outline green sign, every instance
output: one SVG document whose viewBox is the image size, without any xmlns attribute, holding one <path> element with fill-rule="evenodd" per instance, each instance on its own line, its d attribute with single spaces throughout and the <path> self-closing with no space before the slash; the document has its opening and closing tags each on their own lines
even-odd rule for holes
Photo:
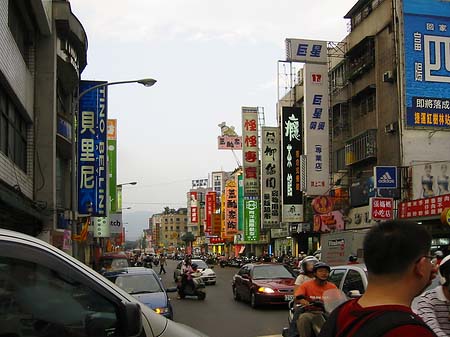
<svg viewBox="0 0 450 337">
<path fill-rule="evenodd" d="M 108 139 L 108 157 L 109 179 L 109 184 L 110 206 L 110 212 L 116 212 L 118 207 L 117 204 L 117 140 L 112 140 Z"/>
<path fill-rule="evenodd" d="M 260 237 L 260 211 L 259 200 L 244 200 L 244 241 L 255 242 L 259 241 Z"/>
<path fill-rule="evenodd" d="M 122 186 L 117 186 L 117 212 L 120 213 L 122 212 Z"/>
<path fill-rule="evenodd" d="M 240 232 L 243 231 L 244 223 L 244 189 L 243 174 L 242 174 L 238 176 L 238 229 Z"/>
</svg>

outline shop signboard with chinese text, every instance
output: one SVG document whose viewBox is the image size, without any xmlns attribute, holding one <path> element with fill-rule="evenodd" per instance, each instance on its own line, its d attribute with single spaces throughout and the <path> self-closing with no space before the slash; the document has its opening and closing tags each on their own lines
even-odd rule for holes
<svg viewBox="0 0 450 337">
<path fill-rule="evenodd" d="M 328 86 L 328 69 L 326 64 L 305 64 L 304 69 L 304 137 L 305 153 L 307 157 L 307 191 L 308 196 L 325 195 L 329 193 L 329 181 L 330 177 L 329 162 L 329 137 Z"/>
<path fill-rule="evenodd" d="M 238 136 L 218 136 L 218 149 L 221 150 L 242 150 L 242 138 Z"/>
<path fill-rule="evenodd" d="M 412 218 L 439 218 L 441 215 L 444 209 L 450 207 L 450 194 L 446 194 L 448 195 L 439 196 L 423 199 L 415 200 L 404 202 L 399 203 L 398 210 L 399 208 L 399 218 L 405 219 Z"/>
<path fill-rule="evenodd" d="M 302 143 L 301 108 L 292 107 L 282 107 L 281 118 L 282 123 L 281 146 L 281 176 L 282 180 L 281 184 L 282 192 L 282 222 L 303 222 L 303 213 L 301 182 L 301 165 Z"/>
<path fill-rule="evenodd" d="M 426 163 L 413 165 L 412 168 L 413 199 L 419 199 L 450 194 L 450 179 L 449 175 L 450 161 L 441 161 L 443 162 Z"/>
<path fill-rule="evenodd" d="M 258 107 L 242 107 L 243 153 L 243 163 L 244 185 L 244 193 L 245 197 L 259 197 L 259 162 L 258 129 Z"/>
<path fill-rule="evenodd" d="M 312 63 L 327 64 L 327 42 L 323 41 L 300 39 L 295 39 L 289 38 L 285 40 L 286 48 L 286 61 L 290 61 L 308 63 Z"/>
<path fill-rule="evenodd" d="M 192 180 L 192 188 L 204 188 L 208 187 L 208 179 L 195 179 L 197 180 Z"/>
<path fill-rule="evenodd" d="M 262 204 L 261 208 L 262 212 L 262 226 L 265 228 L 270 228 L 279 227 L 280 219 L 280 198 L 281 194 L 280 181 L 280 141 L 279 128 L 275 127 L 262 127 L 262 147 L 261 170 L 262 181 L 261 192 L 261 196 Z"/>
<path fill-rule="evenodd" d="M 394 203 L 392 198 L 371 197 L 369 201 L 370 211 L 370 218 L 373 220 L 382 221 L 389 220 L 393 219 L 393 215 Z"/>
<path fill-rule="evenodd" d="M 314 219 L 313 230 L 315 232 L 322 232 L 322 233 L 339 231 L 344 230 L 344 226 L 345 224 L 344 220 L 343 215 L 340 211 L 334 211 L 324 214 L 318 214 L 314 215 Z"/>
<path fill-rule="evenodd" d="M 78 182 L 78 211 L 80 214 L 103 217 L 108 214 L 107 174 L 107 87 L 102 87 L 93 90 L 84 95 L 80 100 L 78 118 L 78 166 L 77 170 Z M 107 82 L 93 81 L 80 81 L 80 92 L 85 91 L 92 87 Z"/>
<path fill-rule="evenodd" d="M 211 235 L 213 230 L 213 215 L 215 214 L 216 210 L 216 193 L 214 192 L 208 192 L 206 195 L 206 205 L 205 203 L 206 211 L 206 225 L 205 232 L 207 235 Z"/>
<path fill-rule="evenodd" d="M 108 119 L 107 123 L 107 132 L 108 154 L 108 163 L 109 185 L 110 207 L 110 212 L 116 212 L 117 208 L 117 119 Z"/>
<path fill-rule="evenodd" d="M 243 174 L 238 175 L 238 231 L 242 233 L 244 226 L 244 191 Z"/>
<path fill-rule="evenodd" d="M 193 191 L 192 190 L 189 194 L 190 198 L 190 222 L 193 223 L 197 223 L 199 222 L 198 215 L 198 193 Z"/>
<path fill-rule="evenodd" d="M 234 180 L 230 180 L 226 183 L 225 192 L 225 231 L 227 236 L 235 235 L 238 231 L 238 188 L 236 183 Z"/>
<path fill-rule="evenodd" d="M 404 22 L 405 85 L 406 97 L 406 125 L 411 128 L 415 127 L 433 129 L 450 128 L 450 95 L 448 89 L 450 81 L 450 5 L 449 1 L 435 0 L 420 1 L 416 0 L 403 0 Z"/>
<path fill-rule="evenodd" d="M 259 200 L 254 200 L 244 199 L 244 242 L 258 242 L 260 238 L 260 213 Z"/>
<path fill-rule="evenodd" d="M 96 238 L 106 238 L 110 237 L 110 224 L 108 218 L 109 217 L 91 217 L 91 221 L 93 226 L 93 236 Z"/>
</svg>

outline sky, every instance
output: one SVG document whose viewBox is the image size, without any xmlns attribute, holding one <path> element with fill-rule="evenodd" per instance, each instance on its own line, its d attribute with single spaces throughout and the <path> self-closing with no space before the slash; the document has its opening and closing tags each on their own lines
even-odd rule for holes
<svg viewBox="0 0 450 337">
<path fill-rule="evenodd" d="M 347 20 L 343 18 L 357 0 L 143 0 L 70 0 L 72 11 L 82 24 L 88 36 L 88 64 L 82 74 L 82 79 L 114 81 L 153 78 L 158 82 L 152 87 L 147 88 L 137 84 L 110 86 L 108 90 L 108 117 L 118 119 L 118 183 L 137 181 L 137 186 L 123 186 L 123 207 L 132 207 L 124 212 L 128 238 L 136 238 L 148 224 L 147 216 L 162 211 L 165 206 L 173 208 L 186 207 L 186 194 L 191 187 L 191 180 L 205 178 L 213 171 L 232 171 L 239 165 L 231 152 L 217 149 L 218 124 L 224 122 L 235 127 L 237 133 L 241 134 L 241 106 L 259 106 L 264 108 L 266 126 L 276 126 L 276 104 L 279 93 L 287 84 L 283 66 L 278 80 L 278 61 L 285 59 L 285 38 L 296 38 L 333 41 L 341 41 L 347 34 Z M 235 151 L 241 163 L 242 151 Z"/>
</svg>

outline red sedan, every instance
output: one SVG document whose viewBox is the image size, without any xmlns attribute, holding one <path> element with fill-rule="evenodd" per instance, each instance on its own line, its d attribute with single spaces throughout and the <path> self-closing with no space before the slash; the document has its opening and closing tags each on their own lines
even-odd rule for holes
<svg viewBox="0 0 450 337">
<path fill-rule="evenodd" d="M 235 300 L 244 300 L 249 301 L 252 307 L 254 308 L 260 305 L 269 304 L 286 304 L 293 299 L 293 293 L 295 277 L 283 264 L 258 263 L 244 265 L 233 278 L 232 284 L 233 296 Z"/>
</svg>

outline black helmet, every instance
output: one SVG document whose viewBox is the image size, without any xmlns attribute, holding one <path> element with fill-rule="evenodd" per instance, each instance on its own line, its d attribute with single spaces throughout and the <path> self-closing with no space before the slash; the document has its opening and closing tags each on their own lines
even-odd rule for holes
<svg viewBox="0 0 450 337">
<path fill-rule="evenodd" d="M 190 266 L 194 269 L 195 269 L 199 266 L 195 263 L 194 263 Z"/>
<path fill-rule="evenodd" d="M 323 262 L 318 262 L 314 265 L 313 270 L 314 274 L 318 269 L 323 268 L 329 269 L 328 270 L 330 273 L 331 269 L 331 268 L 327 263 Z"/>
<path fill-rule="evenodd" d="M 348 259 L 350 263 L 351 262 L 356 262 L 358 259 L 358 257 L 353 255 L 350 255 Z"/>
</svg>

